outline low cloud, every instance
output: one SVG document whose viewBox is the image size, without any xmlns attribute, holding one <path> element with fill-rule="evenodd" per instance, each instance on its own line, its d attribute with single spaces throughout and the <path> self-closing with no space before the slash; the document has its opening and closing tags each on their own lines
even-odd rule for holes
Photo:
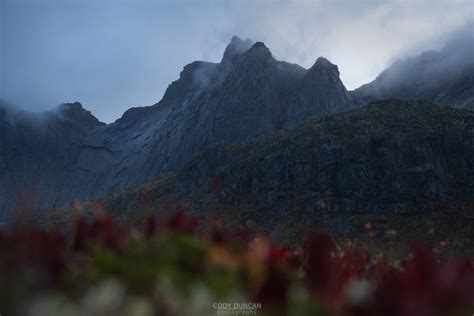
<svg viewBox="0 0 474 316">
<path fill-rule="evenodd" d="M 415 55 L 425 50 L 439 49 L 453 31 L 462 27 L 474 14 L 474 7 L 470 1 L 405 1 L 391 0 L 382 2 L 374 1 L 319 1 L 315 2 L 293 1 L 280 2 L 270 5 L 264 4 L 257 10 L 245 6 L 241 7 L 242 12 L 247 12 L 246 29 L 246 36 L 265 41 L 277 58 L 297 63 L 305 67 L 310 67 L 319 56 L 324 56 L 339 66 L 343 82 L 351 90 L 372 80 L 383 70 L 397 59 Z"/>
<path fill-rule="evenodd" d="M 202 1 L 187 2 L 177 1 L 69 1 L 65 3 L 57 1 L 5 0 L 2 4 L 2 66 L 3 82 L 0 97 L 29 110 L 40 111 L 55 107 L 61 103 L 79 100 L 101 120 L 111 123 L 130 107 L 155 104 L 161 98 L 169 83 L 177 79 L 184 65 L 195 60 L 219 62 L 225 47 L 233 35 L 265 42 L 276 58 L 310 67 L 319 56 L 324 56 L 339 66 L 342 80 L 350 90 L 372 80 L 397 59 L 414 55 L 424 50 L 441 48 L 453 31 L 463 26 L 474 15 L 472 1 L 413 1 L 391 0 L 382 2 L 374 1 L 259 1 L 240 0 L 220 2 Z"/>
</svg>

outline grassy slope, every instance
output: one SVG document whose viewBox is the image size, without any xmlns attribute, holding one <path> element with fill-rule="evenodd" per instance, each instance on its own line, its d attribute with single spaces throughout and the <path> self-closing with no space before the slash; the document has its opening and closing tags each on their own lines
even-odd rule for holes
<svg viewBox="0 0 474 316">
<path fill-rule="evenodd" d="M 313 212 L 304 197 L 305 191 L 300 191 L 274 203 L 262 203 L 261 196 L 231 190 L 236 185 L 242 186 L 240 175 L 256 173 L 255 169 L 262 160 L 271 159 L 284 149 L 286 143 L 291 143 L 297 153 L 334 146 L 338 150 L 354 147 L 354 140 L 360 137 L 369 137 L 382 140 L 397 137 L 409 142 L 425 139 L 436 142 L 439 129 L 469 148 L 473 147 L 472 140 L 474 121 L 474 111 L 438 107 L 428 103 L 407 103 L 395 101 L 386 101 L 356 110 L 322 119 L 309 121 L 290 129 L 262 136 L 247 144 L 221 144 L 213 145 L 196 157 L 181 171 L 165 174 L 153 181 L 134 189 L 116 192 L 100 202 L 101 206 L 121 221 L 139 220 L 151 213 L 172 211 L 178 208 L 182 208 L 200 216 L 205 224 L 213 218 L 220 218 L 231 225 L 246 224 L 251 231 L 266 233 L 278 241 L 297 242 L 305 232 L 314 228 L 330 230 L 340 239 L 358 239 L 373 246 L 388 247 L 404 251 L 406 243 L 411 244 L 417 241 L 428 243 L 446 255 L 459 254 L 474 256 L 473 220 L 474 206 L 473 196 L 458 196 L 449 200 L 421 199 L 407 212 L 376 212 L 365 210 L 353 212 L 335 213 Z M 396 172 L 417 175 L 418 170 L 400 164 Z M 447 175 L 447 183 L 459 181 L 462 169 Z M 344 227 L 334 230 L 334 219 L 344 218 Z M 62 210 L 60 215 L 54 214 L 49 217 L 54 219 L 67 217 Z M 222 184 L 214 178 L 216 174 L 225 179 Z M 363 227 L 368 222 L 373 226 L 369 231 Z M 469 153 L 444 153 L 449 156 Z M 229 195 L 236 201 L 229 203 Z M 467 192 L 471 189 L 460 187 Z M 82 207 L 76 207 L 77 211 L 81 211 Z M 466 173 L 463 178 L 470 178 Z"/>
</svg>

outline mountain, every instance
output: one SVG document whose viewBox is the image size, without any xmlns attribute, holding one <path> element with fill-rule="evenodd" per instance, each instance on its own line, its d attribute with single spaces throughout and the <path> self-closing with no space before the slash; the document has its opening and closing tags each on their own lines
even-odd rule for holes
<svg viewBox="0 0 474 316">
<path fill-rule="evenodd" d="M 320 56 L 309 69 L 275 59 L 264 43 L 241 39 L 234 36 L 227 46 L 219 63 L 196 61 L 184 66 L 178 79 L 170 84 L 161 100 L 152 106 L 132 108 L 126 111 L 120 119 L 109 125 L 100 122 L 79 103 L 62 104 L 57 110 L 37 114 L 18 111 L 0 104 L 0 216 L 8 217 L 15 212 L 28 209 L 43 210 L 66 206 L 76 200 L 85 202 L 118 190 L 136 187 L 157 177 L 165 172 L 178 170 L 213 143 L 251 143 L 256 137 L 272 132 L 285 130 L 309 119 L 325 117 L 343 125 L 348 132 L 357 127 L 357 121 L 350 123 L 332 116 L 336 114 L 366 105 L 369 101 L 394 97 L 403 100 L 430 100 L 436 103 L 458 107 L 472 107 L 474 98 L 472 45 L 458 44 L 463 41 L 450 43 L 439 52 L 427 52 L 416 57 L 395 63 L 372 82 L 351 92 L 347 91 L 340 79 L 338 67 Z M 333 144 L 317 149 L 320 156 L 353 154 L 362 159 L 365 153 L 351 152 L 351 148 L 339 147 L 337 154 L 326 152 Z M 367 190 L 371 183 L 347 182 L 345 177 L 335 184 L 341 188 L 350 184 L 361 190 Z M 263 186 L 270 186 L 279 181 L 266 175 L 279 176 L 268 171 L 261 172 Z M 392 185 L 388 180 L 377 187 L 383 192 L 392 192 Z M 416 136 L 423 140 L 430 135 L 428 129 Z M 416 150 L 410 153 L 415 156 L 426 154 Z M 272 200 L 281 193 L 270 193 Z M 338 131 L 343 131 L 337 124 L 332 127 Z M 357 203 L 361 210 L 367 205 Z M 248 162 L 258 165 L 258 160 Z M 396 202 L 390 208 L 397 209 Z M 232 158 L 223 155 L 224 160 Z M 423 196 L 423 192 L 413 191 Z M 304 139 L 310 136 L 299 135 Z"/>
<path fill-rule="evenodd" d="M 102 124 L 77 103 L 63 105 L 53 113 L 29 114 L 17 120 L 2 118 L 2 137 L 0 160 L 3 164 L 0 182 L 0 208 L 4 213 L 11 212 L 25 203 L 25 197 L 31 189 L 36 192 L 34 204 L 44 209 L 64 205 L 76 199 L 85 201 L 116 189 L 137 185 L 153 178 L 165 171 L 174 170 L 181 167 L 207 145 L 217 142 L 242 142 L 261 134 L 288 127 L 306 119 L 345 110 L 351 108 L 351 97 L 340 80 L 337 67 L 324 58 L 319 58 L 309 70 L 296 65 L 276 60 L 263 43 L 233 37 L 226 49 L 220 63 L 197 61 L 185 66 L 178 79 L 169 85 L 161 101 L 152 106 L 135 108 L 126 111 L 120 119 L 109 125 Z"/>
<path fill-rule="evenodd" d="M 353 97 L 368 100 L 378 100 L 390 98 L 395 98 L 403 100 L 428 100 L 440 104 L 459 107 L 467 107 L 474 108 L 474 39 L 471 34 L 469 38 L 462 37 L 451 41 L 440 51 L 427 51 L 417 56 L 395 62 L 392 66 L 385 70 L 372 82 L 364 85 L 352 92 Z"/>
<path fill-rule="evenodd" d="M 380 225 L 422 237 L 434 228 L 429 225 L 436 225 L 437 236 L 444 239 L 442 232 L 463 236 L 472 243 L 472 232 L 467 224 L 474 210 L 474 110 L 438 106 L 428 102 L 410 102 L 389 100 L 372 103 L 365 107 L 323 118 L 310 120 L 291 128 L 260 136 L 248 143 L 236 144 L 221 143 L 211 146 L 193 159 L 180 171 L 165 174 L 133 190 L 112 193 L 104 200 L 105 206 L 119 218 L 129 220 L 153 210 L 164 210 L 178 205 L 200 216 L 222 218 L 228 223 L 246 223 L 260 232 L 267 231 L 281 237 L 293 236 L 305 225 L 328 225 L 333 233 L 363 233 L 363 223 L 375 221 Z"/>
<path fill-rule="evenodd" d="M 54 203 L 58 197 L 58 192 L 70 192 L 71 184 L 75 181 L 77 161 L 81 147 L 91 129 L 105 125 L 97 120 L 91 113 L 82 108 L 78 102 L 62 105 L 54 111 L 38 114 L 15 110 L 0 104 L 0 168 L 1 172 L 0 183 L 0 209 L 7 210 L 13 206 L 19 211 L 23 211 L 36 205 L 41 201 L 50 201 Z"/>
</svg>

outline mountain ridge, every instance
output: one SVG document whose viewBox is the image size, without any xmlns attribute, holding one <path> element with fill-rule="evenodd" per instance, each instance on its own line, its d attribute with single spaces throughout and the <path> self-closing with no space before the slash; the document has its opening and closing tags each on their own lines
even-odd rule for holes
<svg viewBox="0 0 474 316">
<path fill-rule="evenodd" d="M 61 105 L 54 113 L 59 113 L 65 123 L 76 123 L 83 128 L 64 131 L 62 126 L 55 131 L 52 125 L 46 125 L 46 133 L 35 131 L 33 127 L 22 130 L 2 122 L 4 130 L 1 155 L 4 165 L 9 165 L 9 176 L 0 177 L 0 195 L 14 197 L 1 201 L 0 209 L 12 211 L 22 198 L 22 193 L 32 177 L 41 179 L 35 185 L 41 193 L 35 203 L 45 209 L 60 206 L 77 199 L 88 200 L 119 188 L 137 185 L 166 171 L 178 169 L 194 154 L 213 142 L 240 142 L 271 131 L 289 126 L 307 118 L 342 110 L 349 106 L 350 97 L 339 78 L 337 67 L 316 67 L 310 71 L 296 65 L 276 60 L 264 44 L 234 37 L 227 47 L 220 63 L 197 61 L 186 65 L 181 72 L 179 79 L 171 83 L 160 101 L 152 106 L 128 109 L 118 120 L 110 124 L 102 124 L 78 103 Z M 325 94 L 307 97 L 297 95 L 305 91 L 297 88 L 308 81 L 306 73 L 313 73 L 310 84 L 317 82 Z M 31 159 L 40 149 L 41 144 L 53 144 L 60 141 L 49 160 Z M 64 166 L 62 171 L 45 170 L 44 164 Z M 12 178 L 23 184 L 12 192 Z M 59 133 L 68 136 L 71 140 L 55 135 Z M 19 154 L 15 148 L 19 146 L 23 147 Z M 66 151 L 75 155 L 60 154 Z M 53 117 L 44 113 L 40 116 Z M 299 110 L 300 105 L 305 111 Z"/>
<path fill-rule="evenodd" d="M 371 221 L 378 218 L 378 224 L 403 231 L 408 237 L 411 228 L 415 230 L 417 238 L 428 237 L 429 221 L 434 220 L 438 229 L 455 241 L 460 235 L 472 245 L 471 233 L 463 227 L 463 221 L 469 220 L 474 207 L 474 110 L 439 106 L 429 102 L 392 100 L 374 102 L 364 107 L 326 117 L 309 120 L 290 128 L 259 136 L 249 142 L 237 144 L 219 143 L 210 146 L 196 155 L 180 170 L 162 175 L 133 189 L 113 192 L 98 202 L 120 221 L 130 221 L 160 210 L 171 210 L 178 207 L 203 218 L 222 218 L 226 223 L 245 224 L 254 231 L 272 233 L 287 241 L 295 237 L 301 224 L 328 227 L 335 235 L 345 235 L 351 238 L 364 234 L 362 220 Z M 459 236 L 454 235 L 451 225 L 458 227 Z M 424 232 L 420 227 L 428 227 Z M 470 248 L 463 244 L 462 249 Z"/>
<path fill-rule="evenodd" d="M 352 95 L 356 98 L 361 98 L 371 100 L 377 100 L 389 98 L 396 98 L 404 100 L 412 100 L 423 99 L 445 105 L 474 108 L 474 38 L 471 34 L 468 38 L 457 39 L 447 43 L 440 51 L 425 51 L 418 55 L 397 61 L 380 73 L 376 79 L 352 91 Z"/>
<path fill-rule="evenodd" d="M 0 161 L 5 171 L 0 179 L 0 195 L 9 198 L 0 200 L 0 210 L 10 214 L 21 205 L 25 195 L 34 186 L 37 193 L 33 204 L 42 210 L 63 206 L 75 200 L 87 201 L 104 195 L 112 191 L 139 185 L 165 172 L 180 169 L 196 154 L 215 142 L 242 143 L 264 134 L 288 128 L 309 119 L 322 117 L 364 106 L 371 100 L 387 96 L 374 93 L 380 90 L 378 81 L 348 92 L 340 78 L 339 68 L 321 56 L 309 69 L 275 59 L 264 43 L 233 37 L 224 52 L 221 62 L 215 63 L 196 61 L 184 66 L 178 79 L 169 85 L 161 100 L 152 106 L 131 108 L 113 123 L 103 124 L 78 102 L 61 105 L 58 109 L 40 114 L 7 114 L 12 111 L 0 112 L 2 135 L 0 146 Z M 455 76 L 444 79 L 443 84 L 450 89 L 444 96 L 445 103 L 456 106 L 467 106 L 474 96 L 473 71 L 469 68 L 459 78 L 458 63 L 454 63 L 457 68 L 450 72 Z M 459 60 L 459 54 L 449 47 L 439 53 L 426 53 L 420 57 L 413 57 L 411 63 L 401 62 L 403 72 L 414 64 L 426 70 L 433 68 L 433 60 Z M 414 95 L 425 98 L 425 89 L 412 84 L 405 91 L 408 100 Z M 393 72 L 390 67 L 378 77 L 382 78 Z M 425 82 L 429 76 L 424 75 L 415 79 Z"/>
</svg>

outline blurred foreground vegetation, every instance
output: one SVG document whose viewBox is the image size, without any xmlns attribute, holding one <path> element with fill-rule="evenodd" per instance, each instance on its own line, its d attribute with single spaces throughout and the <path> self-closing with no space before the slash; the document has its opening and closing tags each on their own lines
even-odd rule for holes
<svg viewBox="0 0 474 316">
<path fill-rule="evenodd" d="M 222 221 L 214 221 L 206 231 L 198 230 L 198 220 L 179 212 L 165 218 L 151 217 L 134 226 L 118 225 L 107 215 L 96 216 L 94 220 L 79 218 L 68 230 L 46 229 L 18 225 L 0 230 L 0 315 L 295 315 L 471 315 L 474 310 L 474 262 L 469 259 L 435 256 L 431 249 L 416 248 L 406 256 L 396 257 L 378 251 L 371 251 L 350 241 L 335 241 L 330 234 L 311 233 L 298 245 L 275 245 L 264 236 L 250 236 L 243 226 L 227 227 Z M 369 235 L 374 231 L 371 222 L 364 226 Z M 222 309 L 223 303 L 229 303 L 236 309 Z M 254 303 L 245 306 L 233 304 Z"/>
</svg>

